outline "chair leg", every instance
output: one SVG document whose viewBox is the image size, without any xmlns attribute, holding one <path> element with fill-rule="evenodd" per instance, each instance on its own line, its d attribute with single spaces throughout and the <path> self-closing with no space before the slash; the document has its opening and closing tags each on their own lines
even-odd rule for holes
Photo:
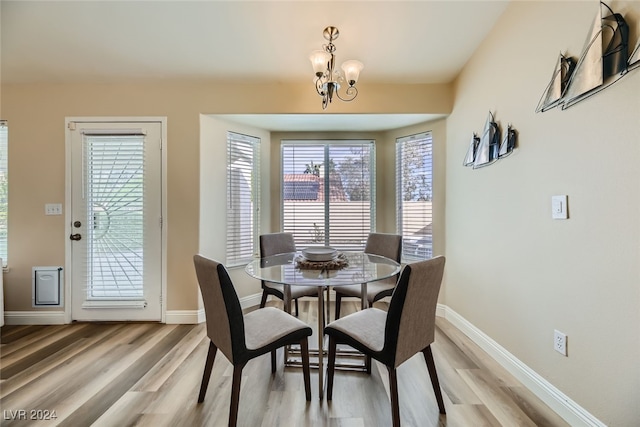
<svg viewBox="0 0 640 427">
<path fill-rule="evenodd" d="M 267 290 L 263 290 L 260 306 L 260 308 L 264 308 L 266 304 L 268 296 L 268 295 L 266 291 Z"/>
<path fill-rule="evenodd" d="M 277 356 L 276 349 L 275 349 L 271 351 L 271 372 L 274 373 L 276 372 L 276 360 Z"/>
<path fill-rule="evenodd" d="M 328 319 L 330 319 L 330 305 L 329 302 L 325 303 L 325 310 L 323 310 L 322 315 L 322 331 L 327 325 Z M 327 286 L 326 291 L 326 295 L 327 299 L 325 299 L 325 289 L 323 289 L 320 293 L 319 297 L 322 297 L 324 302 L 325 301 L 329 301 L 329 289 Z"/>
<path fill-rule="evenodd" d="M 341 299 L 341 295 L 337 293 L 336 292 L 335 301 L 335 306 L 336 304 L 335 312 L 335 320 L 338 320 L 340 317 Z"/>
<path fill-rule="evenodd" d="M 204 400 L 209 381 L 217 351 L 217 348 L 211 340 L 209 347 L 202 380 L 201 385 L 200 391 L 198 399 L 198 403 L 202 403 Z"/>
<path fill-rule="evenodd" d="M 422 351 L 424 356 L 427 366 L 438 405 L 440 414 L 446 414 L 445 408 L 438 379 L 433 356 L 430 346 L 428 346 Z"/>
<path fill-rule="evenodd" d="M 393 427 L 400 427 L 400 417 L 398 397 L 397 377 L 395 368 L 388 366 L 387 367 L 389 374 L 390 395 L 392 414 L 392 423 Z"/>
<path fill-rule="evenodd" d="M 329 353 L 327 371 L 327 392 L 326 396 L 328 401 L 331 401 L 332 399 L 333 382 L 335 369 L 336 351 L 337 344 L 334 337 L 330 335 L 329 340 Z"/>
<path fill-rule="evenodd" d="M 244 366 L 244 364 L 240 365 L 235 365 L 233 371 L 232 390 L 230 406 L 229 421 L 229 427 L 236 427 L 237 423 L 239 401 L 242 371 Z"/>
<path fill-rule="evenodd" d="M 300 341 L 300 345 L 302 358 L 303 370 L 303 374 L 305 389 L 305 396 L 307 401 L 311 400 L 310 372 L 309 352 L 308 345 L 308 341 L 306 337 Z"/>
<path fill-rule="evenodd" d="M 295 316 L 298 317 L 299 315 L 299 307 L 298 300 L 296 297 L 295 302 Z"/>
<path fill-rule="evenodd" d="M 371 374 L 372 364 L 372 360 L 371 356 L 367 355 L 365 355 L 365 369 L 367 374 Z"/>
</svg>

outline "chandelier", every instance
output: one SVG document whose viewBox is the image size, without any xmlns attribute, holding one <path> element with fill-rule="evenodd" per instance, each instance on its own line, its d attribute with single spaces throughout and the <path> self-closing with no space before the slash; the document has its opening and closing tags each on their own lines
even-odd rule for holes
<svg viewBox="0 0 640 427">
<path fill-rule="evenodd" d="M 358 91 L 355 86 L 360 72 L 364 66 L 361 62 L 354 60 L 349 60 L 344 62 L 341 67 L 343 72 L 335 69 L 335 57 L 334 53 L 336 48 L 332 41 L 337 39 L 339 35 L 339 31 L 336 27 L 330 26 L 323 30 L 323 37 L 330 42 L 324 45 L 322 50 L 316 50 L 311 53 L 310 58 L 315 75 L 315 84 L 317 92 L 322 98 L 322 108 L 325 110 L 330 102 L 331 104 L 334 94 L 342 101 L 351 101 L 356 98 Z M 343 93 L 340 93 L 340 88 L 347 86 Z"/>
</svg>

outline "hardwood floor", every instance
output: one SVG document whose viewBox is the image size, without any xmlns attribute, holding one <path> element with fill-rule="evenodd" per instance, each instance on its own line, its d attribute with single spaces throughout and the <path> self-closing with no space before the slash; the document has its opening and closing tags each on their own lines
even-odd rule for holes
<svg viewBox="0 0 640 427">
<path fill-rule="evenodd" d="M 227 426 L 231 383 L 231 364 L 218 352 L 206 398 L 202 405 L 196 402 L 208 347 L 205 325 L 165 325 L 150 323 L 77 323 L 63 326 L 4 326 L 1 331 L 0 364 L 0 401 L 2 426 L 50 425 L 71 426 Z M 424 360 L 419 353 L 397 369 L 402 426 L 563 426 L 567 424 L 461 333 L 444 319 L 437 318 L 436 340 L 432 347 L 447 413 L 446 417 L 439 414 Z M 283 350 L 278 353 L 278 371 L 271 375 L 269 354 L 250 361 L 243 371 L 238 424 L 242 426 L 312 426 L 343 427 L 388 426 L 391 422 L 387 374 L 385 366 L 375 364 L 371 375 L 357 372 L 337 371 L 334 382 L 333 402 L 318 399 L 317 371 L 312 370 L 312 402 L 305 402 L 301 369 L 283 366 Z M 300 301 L 301 318 L 315 326 L 315 302 Z M 343 301 L 344 313 L 355 310 L 357 302 Z M 316 337 L 310 337 L 310 345 L 316 342 Z"/>
</svg>

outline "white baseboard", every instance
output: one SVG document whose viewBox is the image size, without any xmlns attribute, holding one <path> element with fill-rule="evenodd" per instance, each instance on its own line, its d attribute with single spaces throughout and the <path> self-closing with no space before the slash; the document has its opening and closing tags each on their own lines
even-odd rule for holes
<svg viewBox="0 0 640 427">
<path fill-rule="evenodd" d="M 5 311 L 4 316 L 5 324 L 10 325 L 50 325 L 65 324 L 65 311 L 44 311 L 40 312 L 34 311 Z M 205 314 L 203 308 L 198 310 L 167 310 L 165 317 L 165 324 L 197 324 L 205 322 Z M 261 300 L 261 293 L 257 293 L 240 299 L 241 307 L 244 309 L 259 305 Z"/>
<path fill-rule="evenodd" d="M 203 323 L 205 320 L 204 309 L 200 309 L 198 310 L 167 310 L 165 317 L 165 324 L 196 324 Z"/>
<path fill-rule="evenodd" d="M 185 323 L 189 324 L 197 322 L 192 321 L 195 317 L 194 311 L 184 310 L 186 311 L 168 311 L 166 317 L 166 323 L 170 323 L 174 324 Z M 241 309 L 247 309 L 253 307 L 258 307 L 260 304 L 262 296 L 262 292 L 240 298 Z M 203 323 L 205 320 L 204 310 L 202 309 L 198 312 L 197 317 L 200 320 L 196 323 Z M 334 301 L 335 299 L 333 291 L 330 295 L 330 300 Z M 313 300 L 310 298 L 306 297 L 302 297 L 301 300 Z M 185 321 L 176 321 L 183 318 Z M 272 296 L 267 297 L 270 299 L 275 298 Z M 175 321 L 169 321 L 172 320 L 177 320 Z"/>
<path fill-rule="evenodd" d="M 446 314 L 447 306 L 442 304 L 437 304 L 436 311 L 436 316 L 446 318 Z"/>
<path fill-rule="evenodd" d="M 526 387 L 572 426 L 605 427 L 607 426 L 526 365 L 471 323 L 447 306 L 439 305 L 436 314 L 445 318 L 466 335 L 520 381 Z"/>
<path fill-rule="evenodd" d="M 65 311 L 5 311 L 4 315 L 5 325 L 52 325 L 65 324 Z"/>
<path fill-rule="evenodd" d="M 204 323 L 206 319 L 204 308 L 197 310 L 169 310 L 166 312 L 165 321 L 166 324 L 195 324 Z M 240 299 L 240 304 L 243 309 L 249 308 L 255 306 L 259 306 L 262 294 L 258 293 Z"/>
<path fill-rule="evenodd" d="M 262 292 L 256 294 L 250 295 L 246 297 L 240 298 L 240 302 L 242 309 L 246 309 L 252 307 L 259 307 L 261 301 L 262 293 Z"/>
</svg>

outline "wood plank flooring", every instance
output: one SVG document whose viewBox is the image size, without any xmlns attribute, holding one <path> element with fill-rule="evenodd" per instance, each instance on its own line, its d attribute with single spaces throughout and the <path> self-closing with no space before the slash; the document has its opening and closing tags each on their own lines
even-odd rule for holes
<svg viewBox="0 0 640 427">
<path fill-rule="evenodd" d="M 227 426 L 232 367 L 220 352 L 216 358 L 205 402 L 201 404 L 196 403 L 208 346 L 205 325 L 166 325 L 151 323 L 76 323 L 62 326 L 4 326 L 1 330 L 0 363 L 0 425 L 5 426 L 49 425 L 72 426 Z M 432 347 L 447 412 L 446 417 L 439 414 L 424 359 L 418 354 L 398 368 L 399 401 L 403 426 L 566 426 L 566 423 L 446 320 L 438 318 L 435 342 Z M 269 354 L 250 361 L 243 371 L 238 424 L 242 426 L 306 426 L 351 427 L 390 426 L 391 420 L 386 367 L 375 364 L 371 375 L 357 372 L 336 371 L 332 402 L 318 399 L 317 371 L 312 370 L 312 402 L 305 402 L 301 369 L 283 366 L 283 351 L 279 350 L 278 371 L 271 375 Z M 315 327 L 316 311 L 314 301 L 300 301 L 301 319 Z M 343 312 L 355 311 L 359 303 L 343 300 Z M 312 348 L 317 339 L 312 336 L 309 341 Z"/>
</svg>

